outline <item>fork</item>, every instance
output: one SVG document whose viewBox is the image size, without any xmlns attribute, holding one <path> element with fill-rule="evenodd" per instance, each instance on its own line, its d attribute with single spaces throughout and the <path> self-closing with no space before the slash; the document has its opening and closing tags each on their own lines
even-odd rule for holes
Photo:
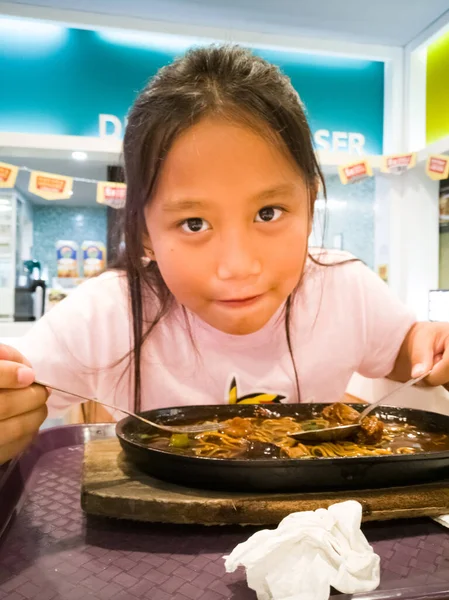
<svg viewBox="0 0 449 600">
<path fill-rule="evenodd" d="M 215 431 L 227 428 L 226 423 L 206 423 L 195 425 L 180 425 L 170 426 L 151 421 L 137 414 L 127 410 L 96 399 L 84 396 L 74 392 L 70 391 L 39 381 L 35 381 L 34 383 L 41 386 L 66 394 L 73 396 L 86 401 L 92 401 L 112 409 L 117 410 L 143 422 L 148 425 L 168 432 L 186 434 L 200 433 L 208 431 Z"/>
</svg>

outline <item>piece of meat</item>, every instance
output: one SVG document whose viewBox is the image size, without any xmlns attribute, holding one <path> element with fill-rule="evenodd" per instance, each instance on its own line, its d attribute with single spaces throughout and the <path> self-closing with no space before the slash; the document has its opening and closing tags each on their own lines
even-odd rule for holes
<svg viewBox="0 0 449 600">
<path fill-rule="evenodd" d="M 260 441 L 256 440 L 251 440 L 247 442 L 245 454 L 244 453 L 245 458 L 252 458 L 256 459 L 265 458 L 282 458 L 282 449 L 274 444 Z"/>
<path fill-rule="evenodd" d="M 296 446 L 292 447 L 287 447 L 282 450 L 287 454 L 289 458 L 298 458 L 306 456 L 309 456 L 307 452 L 300 446 Z"/>
<path fill-rule="evenodd" d="M 335 403 L 323 409 L 322 414 L 323 418 L 329 420 L 333 424 L 337 424 L 346 425 L 351 424 L 358 420 L 360 414 L 354 409 L 348 405 L 343 403 Z"/>
<path fill-rule="evenodd" d="M 238 438 L 242 438 L 247 436 L 252 430 L 252 425 L 250 420 L 239 417 L 235 417 L 227 422 L 228 427 L 223 431 L 228 435 L 232 437 Z"/>
<path fill-rule="evenodd" d="M 361 429 L 357 435 L 357 442 L 364 444 L 373 445 L 377 444 L 381 441 L 383 433 L 384 427 L 384 423 L 374 416 L 368 416 L 363 419 L 361 425 Z"/>
</svg>

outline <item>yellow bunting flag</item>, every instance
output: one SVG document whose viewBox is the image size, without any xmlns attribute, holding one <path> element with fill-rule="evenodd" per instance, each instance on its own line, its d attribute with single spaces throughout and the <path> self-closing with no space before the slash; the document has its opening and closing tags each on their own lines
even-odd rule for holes
<svg viewBox="0 0 449 600">
<path fill-rule="evenodd" d="M 426 172 L 429 177 L 434 180 L 440 180 L 447 179 L 449 175 L 449 156 L 443 155 L 429 155 L 426 165 Z"/>
<path fill-rule="evenodd" d="M 73 182 L 73 178 L 61 175 L 43 172 L 31 171 L 29 185 L 29 192 L 49 201 L 69 199 L 72 195 Z"/>
<path fill-rule="evenodd" d="M 399 175 L 410 169 L 414 168 L 416 165 L 416 153 L 409 153 L 407 154 L 402 154 L 386 156 L 383 157 L 382 160 L 381 172 L 390 174 L 394 174 Z"/>
<path fill-rule="evenodd" d="M 363 159 L 356 162 L 353 162 L 344 166 L 339 167 L 339 173 L 341 182 L 345 185 L 351 183 L 362 180 L 367 177 L 372 177 L 373 175 L 372 169 L 367 159 Z"/>
<path fill-rule="evenodd" d="M 106 205 L 118 209 L 124 207 L 126 198 L 126 183 L 106 182 L 102 181 L 97 183 L 97 203 Z"/>
<path fill-rule="evenodd" d="M 0 188 L 14 188 L 19 169 L 19 168 L 13 165 L 1 162 L 0 163 Z"/>
<path fill-rule="evenodd" d="M 383 265 L 379 265 L 377 270 L 379 276 L 383 281 L 388 282 L 388 265 L 386 264 L 381 264 Z"/>
</svg>

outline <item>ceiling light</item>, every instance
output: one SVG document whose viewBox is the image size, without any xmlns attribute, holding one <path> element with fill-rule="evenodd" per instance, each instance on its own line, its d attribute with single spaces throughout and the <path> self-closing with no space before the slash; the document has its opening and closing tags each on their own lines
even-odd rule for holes
<svg viewBox="0 0 449 600">
<path fill-rule="evenodd" d="M 87 159 L 87 153 L 82 151 L 76 151 L 72 152 L 72 158 L 79 161 L 83 161 Z"/>
</svg>

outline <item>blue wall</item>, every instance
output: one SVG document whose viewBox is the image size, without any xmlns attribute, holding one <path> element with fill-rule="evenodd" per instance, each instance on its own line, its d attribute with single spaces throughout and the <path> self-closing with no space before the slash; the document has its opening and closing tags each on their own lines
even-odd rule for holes
<svg viewBox="0 0 449 600">
<path fill-rule="evenodd" d="M 268 50 L 261 50 L 257 52 L 266 59 L 280 67 L 290 78 L 305 105 L 309 123 L 313 132 L 323 129 L 339 132 L 361 132 L 366 138 L 365 154 L 382 154 L 383 144 L 384 94 L 384 63 L 380 62 L 330 56 L 303 54 L 305 53 Z"/>
<path fill-rule="evenodd" d="M 107 235 L 107 209 L 103 207 L 82 207 L 78 208 L 60 207 L 50 207 L 34 205 L 33 210 L 34 221 L 33 226 L 34 237 L 33 242 L 33 257 L 41 262 L 42 267 L 48 266 L 50 278 L 57 276 L 56 255 L 55 245 L 58 240 L 72 240 L 78 243 L 81 252 L 82 242 L 86 240 L 100 241 L 106 245 Z"/>
<path fill-rule="evenodd" d="M 153 40 L 152 34 L 132 34 L 69 29 L 60 26 L 28 21 L 15 21 L 0 17 L 0 51 L 2 80 L 9 82 L 0 92 L 0 131 L 90 136 L 99 136 L 99 114 L 111 114 L 123 120 L 136 95 L 161 66 L 166 65 L 183 52 L 193 41 L 175 36 L 159 36 Z M 256 52 L 279 66 L 290 78 L 306 105 L 313 131 L 321 130 L 362 133 L 366 139 L 365 153 L 382 153 L 383 127 L 384 64 L 380 62 L 259 48 Z"/>
</svg>

